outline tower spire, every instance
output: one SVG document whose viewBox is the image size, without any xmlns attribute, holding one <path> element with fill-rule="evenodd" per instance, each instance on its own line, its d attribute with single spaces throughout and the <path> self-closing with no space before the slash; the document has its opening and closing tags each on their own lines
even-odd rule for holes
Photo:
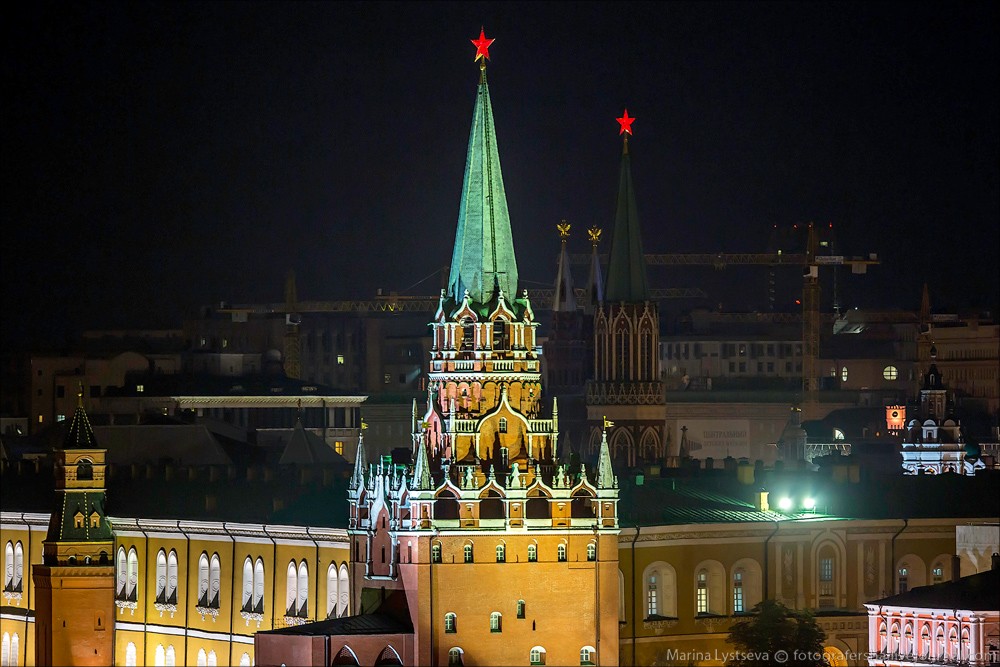
<svg viewBox="0 0 1000 667">
<path fill-rule="evenodd" d="M 561 247 L 552 306 L 552 310 L 556 312 L 575 312 L 577 307 L 576 299 L 570 266 L 566 248 L 568 238 L 570 233 L 571 225 L 564 219 L 556 226 L 560 235 Z"/>
<path fill-rule="evenodd" d="M 355 459 L 353 472 L 349 482 L 349 489 L 358 489 L 363 487 L 365 482 L 365 472 L 367 465 L 367 458 L 363 441 L 364 431 L 368 425 L 362 420 L 359 436 L 358 446 Z"/>
<path fill-rule="evenodd" d="M 609 447 L 607 440 L 607 429 L 613 426 L 613 422 L 604 417 L 597 470 L 595 480 L 595 484 L 598 488 L 605 489 L 617 488 L 618 484 L 617 478 L 614 474 L 611 459 Z"/>
<path fill-rule="evenodd" d="M 485 74 L 485 64 L 489 56 L 488 49 L 494 40 L 486 38 L 482 29 L 480 39 L 471 41 L 477 47 L 476 60 L 480 62 L 480 76 L 470 135 L 455 243 L 448 282 L 448 294 L 458 303 L 467 289 L 473 302 L 487 303 L 499 288 L 507 295 L 516 295 L 518 277 L 508 210 L 498 151 L 490 96 Z"/>
<path fill-rule="evenodd" d="M 636 202 L 630 166 L 630 156 L 628 148 L 628 138 L 632 133 L 631 125 L 636 118 L 630 118 L 626 109 L 622 117 L 617 119 L 620 126 L 620 134 L 624 135 L 621 162 L 615 221 L 610 250 L 607 283 L 605 294 L 607 302 L 629 302 L 634 303 L 648 301 L 650 297 Z"/>
<path fill-rule="evenodd" d="M 603 230 L 595 225 L 588 230 L 588 237 L 592 245 L 592 249 L 587 289 L 587 301 L 584 307 L 585 312 L 592 314 L 595 307 L 599 304 L 604 302 L 604 280 L 598 252 L 598 246 L 600 239 Z"/>
</svg>

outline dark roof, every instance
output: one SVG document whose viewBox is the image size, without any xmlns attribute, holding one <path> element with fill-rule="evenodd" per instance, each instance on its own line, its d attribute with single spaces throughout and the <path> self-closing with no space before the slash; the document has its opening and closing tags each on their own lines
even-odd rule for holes
<svg viewBox="0 0 1000 667">
<path fill-rule="evenodd" d="M 632 181 L 627 136 L 621 159 L 619 188 L 617 198 L 615 223 L 610 248 L 605 291 L 605 301 L 609 303 L 622 302 L 642 302 L 649 299 L 649 290 L 635 194 Z"/>
<path fill-rule="evenodd" d="M 977 611 L 1000 611 L 1000 569 L 994 568 L 984 572 L 939 584 L 914 588 L 906 592 L 874 601 L 867 604 L 899 607 L 949 609 Z"/>
<path fill-rule="evenodd" d="M 405 591 L 395 590 L 388 594 L 375 611 L 347 617 L 321 620 L 317 622 L 262 632 L 261 634 L 309 635 L 314 636 L 406 634 L 414 632 L 409 614 Z"/>
<path fill-rule="evenodd" d="M 302 465 L 323 464 L 349 466 L 345 458 L 328 445 L 324 439 L 311 432 L 305 430 L 300 417 L 296 420 L 296 424 L 279 460 L 279 465 L 295 464 Z"/>
</svg>

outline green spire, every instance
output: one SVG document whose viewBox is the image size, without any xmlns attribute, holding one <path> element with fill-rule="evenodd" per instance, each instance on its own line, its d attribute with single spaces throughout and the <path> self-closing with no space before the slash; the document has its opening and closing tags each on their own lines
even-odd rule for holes
<svg viewBox="0 0 1000 667">
<path fill-rule="evenodd" d="M 73 416 L 63 444 L 63 449 L 97 449 L 98 447 L 94 433 L 88 417 L 83 405 L 82 392 L 82 387 L 78 394 L 78 403 Z"/>
<path fill-rule="evenodd" d="M 650 298 L 636 203 L 631 173 L 628 146 L 628 138 L 626 135 L 623 147 L 615 223 L 611 242 L 605 298 L 607 303 L 622 302 L 644 302 Z"/>
<path fill-rule="evenodd" d="M 486 303 L 494 296 L 495 287 L 499 287 L 511 299 L 517 294 L 517 269 L 506 199 L 498 153 L 490 96 L 485 74 L 485 61 L 483 61 L 471 128 L 455 243 L 448 285 L 448 293 L 456 302 L 462 299 L 467 289 L 473 302 Z"/>
</svg>

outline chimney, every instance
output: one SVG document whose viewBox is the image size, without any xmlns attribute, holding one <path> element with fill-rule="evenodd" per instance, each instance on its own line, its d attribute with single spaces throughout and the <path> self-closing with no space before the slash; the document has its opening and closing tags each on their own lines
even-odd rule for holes
<svg viewBox="0 0 1000 667">
<path fill-rule="evenodd" d="M 961 558 L 957 555 L 953 555 L 951 558 L 951 582 L 957 582 L 961 577 Z"/>
<path fill-rule="evenodd" d="M 755 493 L 754 501 L 755 507 L 758 511 L 769 511 L 768 497 L 769 493 L 763 489 L 761 489 Z"/>
</svg>

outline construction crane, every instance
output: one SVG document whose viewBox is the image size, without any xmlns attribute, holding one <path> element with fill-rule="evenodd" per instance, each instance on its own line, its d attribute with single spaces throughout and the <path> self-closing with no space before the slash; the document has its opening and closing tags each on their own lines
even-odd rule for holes
<svg viewBox="0 0 1000 667">
<path fill-rule="evenodd" d="M 817 226 L 810 222 L 805 228 L 807 233 L 805 252 L 786 253 L 779 249 L 763 253 L 690 253 L 646 254 L 644 258 L 648 266 L 712 266 L 719 270 L 731 265 L 785 266 L 799 266 L 803 268 L 803 286 L 801 302 L 803 357 L 802 389 L 804 402 L 814 401 L 819 387 L 819 377 L 817 370 L 821 324 L 819 269 L 824 266 L 850 266 L 854 274 L 865 274 L 868 266 L 880 264 L 877 255 L 873 253 L 865 257 L 846 257 L 841 255 L 819 254 L 820 247 L 832 248 L 829 240 L 820 241 Z M 572 263 L 587 263 L 592 257 L 587 254 L 575 254 L 571 256 Z M 769 301 L 773 302 L 773 287 L 769 287 Z M 798 230 L 797 224 L 793 229 Z"/>
</svg>

